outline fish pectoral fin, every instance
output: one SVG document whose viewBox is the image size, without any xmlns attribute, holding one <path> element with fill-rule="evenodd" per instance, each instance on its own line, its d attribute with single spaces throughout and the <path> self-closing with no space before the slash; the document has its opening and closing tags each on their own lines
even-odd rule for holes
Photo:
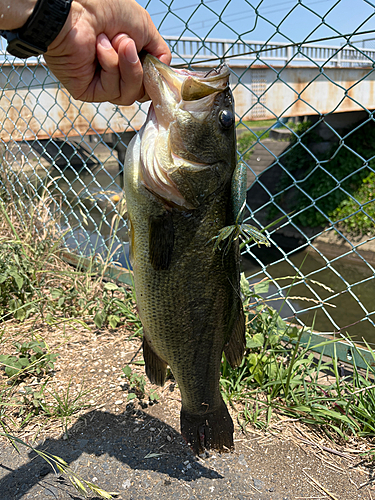
<svg viewBox="0 0 375 500">
<path fill-rule="evenodd" d="M 231 335 L 228 341 L 224 346 L 224 350 L 226 358 L 232 368 L 234 368 L 240 365 L 242 361 L 245 348 L 246 344 L 245 333 L 245 319 L 243 309 L 241 304 L 238 316 L 235 322 L 233 330 Z"/>
<path fill-rule="evenodd" d="M 165 212 L 166 213 L 158 216 L 151 216 L 149 220 L 149 254 L 152 267 L 156 270 L 168 270 L 172 258 L 174 243 L 174 227 L 171 213 Z"/>
<path fill-rule="evenodd" d="M 195 163 L 186 161 L 184 165 L 180 165 L 178 169 L 171 173 L 170 176 L 174 182 L 178 185 L 181 192 L 188 203 L 195 208 L 198 208 L 208 196 L 215 192 L 223 183 L 225 179 L 220 172 L 219 164 L 209 165 Z"/>
<path fill-rule="evenodd" d="M 231 225 L 233 224 L 240 225 L 243 223 L 244 215 L 244 211 L 246 203 L 247 183 L 247 174 L 248 168 L 246 164 L 242 162 L 239 162 L 236 167 L 232 177 L 231 184 L 231 213 L 229 223 Z"/>
<path fill-rule="evenodd" d="M 160 359 L 158 355 L 155 353 L 145 335 L 143 337 L 143 355 L 145 363 L 145 368 L 146 374 L 149 379 L 151 383 L 161 386 L 163 386 L 165 382 L 167 367 L 167 363 Z"/>
</svg>

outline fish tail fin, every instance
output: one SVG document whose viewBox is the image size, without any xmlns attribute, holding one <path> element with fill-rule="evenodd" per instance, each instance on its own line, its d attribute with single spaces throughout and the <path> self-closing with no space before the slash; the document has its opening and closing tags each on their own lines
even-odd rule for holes
<svg viewBox="0 0 375 500">
<path fill-rule="evenodd" d="M 222 401 L 220 407 L 214 412 L 203 414 L 193 414 L 186 411 L 182 408 L 180 416 L 181 430 L 182 435 L 187 443 L 192 449 L 195 454 L 199 455 L 206 449 L 215 449 L 222 452 L 233 450 L 233 436 L 234 428 L 232 419 L 223 400 Z"/>
</svg>

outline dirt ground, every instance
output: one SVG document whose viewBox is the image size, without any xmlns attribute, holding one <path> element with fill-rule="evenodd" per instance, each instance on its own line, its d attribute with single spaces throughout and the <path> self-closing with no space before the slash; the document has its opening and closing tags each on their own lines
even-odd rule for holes
<svg viewBox="0 0 375 500">
<path fill-rule="evenodd" d="M 235 427 L 235 451 L 223 454 L 211 453 L 205 458 L 195 457 L 183 440 L 179 432 L 180 393 L 171 379 L 163 388 L 157 389 L 159 400 L 151 403 L 147 395 L 156 388 L 147 383 L 144 398 L 127 400 L 132 389 L 122 374 L 122 367 L 142 359 L 140 338 L 130 340 L 125 328 L 98 331 L 77 326 L 63 331 L 52 330 L 47 334 L 51 351 L 60 353 L 50 383 L 61 394 L 70 385 L 70 396 L 74 397 L 81 389 L 90 391 L 83 399 L 88 406 L 69 420 L 66 434 L 60 421 L 40 418 L 16 434 L 40 450 L 45 450 L 66 460 L 77 474 L 107 491 L 116 493 L 123 500 L 172 499 L 305 500 L 331 499 L 340 500 L 375 499 L 375 486 L 372 466 L 361 461 L 361 445 L 348 443 L 341 448 L 297 421 L 276 419 L 267 431 L 248 426 L 245 434 L 238 425 L 239 409 L 231 409 Z M 54 474 L 50 466 L 27 448 L 21 447 L 19 455 L 4 439 L 0 444 L 0 500 L 33 499 L 83 499 L 64 475 Z M 139 376 L 143 373 L 143 366 L 130 364 Z M 26 383 L 37 385 L 40 381 L 34 379 Z M 92 493 L 89 498 L 98 498 Z"/>
</svg>

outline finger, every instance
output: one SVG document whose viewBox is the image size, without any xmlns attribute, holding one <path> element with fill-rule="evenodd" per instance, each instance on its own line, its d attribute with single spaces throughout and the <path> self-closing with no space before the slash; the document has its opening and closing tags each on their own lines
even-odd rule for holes
<svg viewBox="0 0 375 500">
<path fill-rule="evenodd" d="M 143 85 L 143 68 L 138 56 L 137 49 L 134 41 L 125 35 L 117 35 L 112 41 L 113 47 L 117 50 L 119 59 L 119 66 L 121 77 L 120 93 L 119 104 L 128 105 L 132 104 L 137 100 L 143 97 L 145 93 Z"/>
<path fill-rule="evenodd" d="M 119 59 L 118 54 L 105 34 L 101 33 L 97 38 L 97 53 L 98 61 L 101 67 L 97 84 L 96 93 L 99 99 L 100 95 L 105 100 L 111 101 L 119 98 L 121 91 L 121 76 L 119 66 Z"/>
<path fill-rule="evenodd" d="M 159 59 L 159 60 L 168 65 L 170 64 L 172 56 L 169 47 L 160 34 L 157 30 L 148 13 L 147 12 L 148 20 L 148 40 L 144 46 L 143 49 Z"/>
<path fill-rule="evenodd" d="M 113 47 L 117 52 L 118 53 L 120 43 L 124 40 L 128 40 L 132 38 L 128 35 L 124 33 L 119 33 L 112 38 L 111 43 Z"/>
</svg>

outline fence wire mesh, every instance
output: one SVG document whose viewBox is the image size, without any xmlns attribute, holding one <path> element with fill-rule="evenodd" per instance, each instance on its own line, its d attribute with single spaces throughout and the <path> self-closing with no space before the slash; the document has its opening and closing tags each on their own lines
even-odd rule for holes
<svg viewBox="0 0 375 500">
<path fill-rule="evenodd" d="M 248 167 L 247 220 L 263 229 L 282 217 L 280 222 L 265 231 L 273 246 L 268 249 L 248 244 L 243 257 L 243 269 L 253 284 L 267 277 L 271 283 L 256 287 L 287 317 L 320 331 L 349 333 L 359 342 L 363 336 L 371 343 L 375 343 L 375 225 L 375 46 L 373 29 L 375 4 L 367 0 L 293 0 L 289 1 L 263 0 L 256 4 L 240 0 L 205 0 L 187 5 L 182 1 L 152 0 L 144 4 L 174 54 L 172 63 L 211 68 L 224 60 L 229 66 L 236 104 L 238 156 Z M 22 61 L 8 55 L 2 42 L 0 76 L 1 194 L 26 213 L 45 204 L 66 233 L 65 244 L 81 254 L 112 252 L 112 258 L 123 263 L 127 254 L 127 239 L 122 186 L 122 167 L 128 141 L 144 122 L 148 105 L 116 106 L 109 103 L 93 104 L 76 101 L 62 88 L 40 58 Z"/>
</svg>

